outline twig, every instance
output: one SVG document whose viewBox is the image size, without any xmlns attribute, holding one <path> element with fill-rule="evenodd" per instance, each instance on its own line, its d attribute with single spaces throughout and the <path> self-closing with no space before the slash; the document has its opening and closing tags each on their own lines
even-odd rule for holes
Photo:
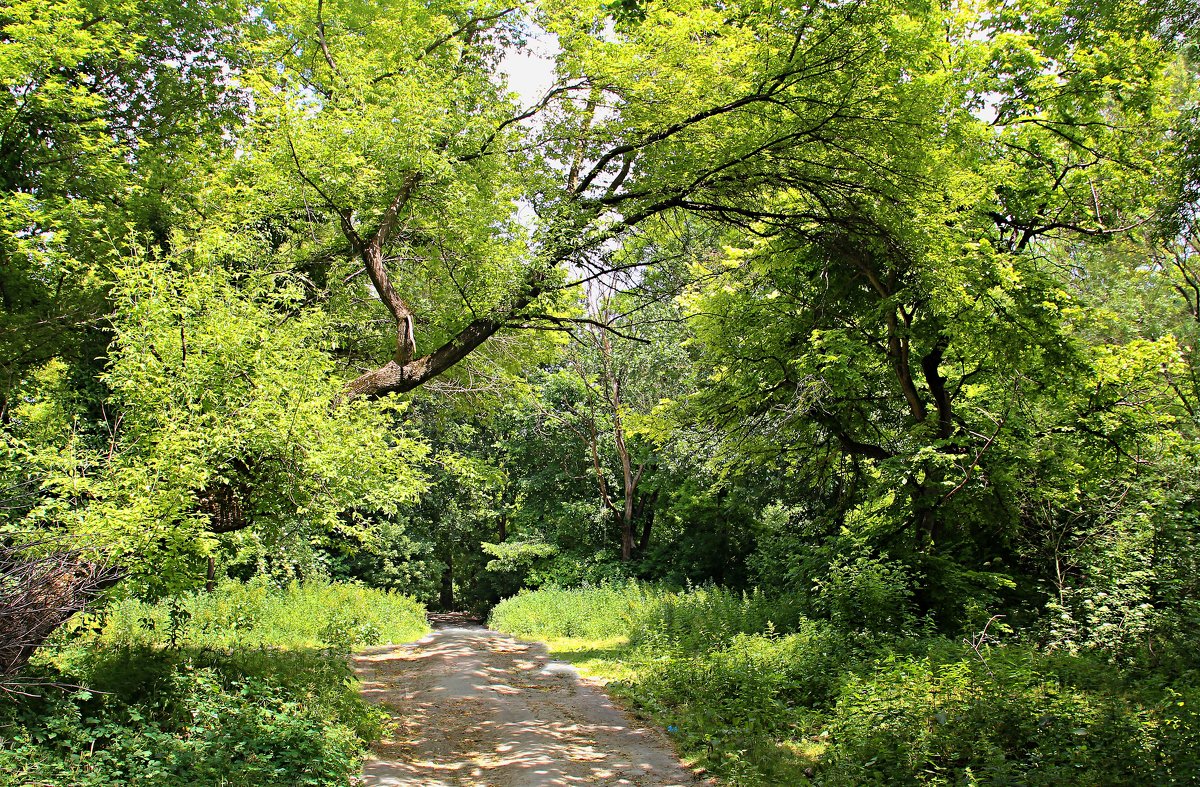
<svg viewBox="0 0 1200 787">
<path fill-rule="evenodd" d="M 968 638 L 964 638 L 963 643 L 969 646 L 975 653 L 991 677 L 995 677 L 986 660 L 982 653 L 981 648 L 986 644 L 987 636 L 987 630 L 993 622 L 1004 617 L 1004 615 L 993 615 L 987 622 L 981 632 L 977 635 Z"/>
</svg>

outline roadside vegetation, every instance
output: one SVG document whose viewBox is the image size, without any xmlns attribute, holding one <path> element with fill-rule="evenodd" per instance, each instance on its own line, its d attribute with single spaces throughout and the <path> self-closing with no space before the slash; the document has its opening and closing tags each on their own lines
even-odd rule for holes
<svg viewBox="0 0 1200 787">
<path fill-rule="evenodd" d="M 230 583 L 211 593 L 181 595 L 153 604 L 128 600 L 110 605 L 100 616 L 84 616 L 41 649 L 19 683 L 8 684 L 0 705 L 0 784 L 16 787 L 93 787 L 126 785 L 144 787 L 350 785 L 359 771 L 365 745 L 381 735 L 384 715 L 361 699 L 346 660 L 351 647 L 416 639 L 427 631 L 423 608 L 407 597 L 361 587 L 312 582 L 271 589 L 264 583 Z"/>
<path fill-rule="evenodd" d="M 713 769 L 735 782 L 906 783 L 1196 784 L 1200 604 L 1200 3 L 1187 0 L 83 0 L 7 0 L 0 5 L 0 686 L 30 687 L 0 703 L 0 773 L 23 784 L 343 784 L 377 721 L 348 686 L 343 654 L 355 645 L 414 637 L 421 627 L 414 600 L 432 609 L 486 611 L 506 630 L 565 641 Z"/>
<path fill-rule="evenodd" d="M 541 590 L 505 600 L 492 611 L 491 625 L 516 635 L 548 642 L 551 652 L 607 683 L 607 689 L 672 736 L 684 757 L 733 785 L 981 784 L 1070 785 L 1193 784 L 1200 769 L 1200 684 L 1193 671 L 1174 672 L 1145 664 L 1116 665 L 1096 655 L 1042 650 L 1001 626 L 960 640 L 932 634 L 913 618 L 909 627 L 850 627 L 807 615 L 798 600 L 705 587 L 670 593 L 633 582 L 626 585 Z M 881 622 L 897 613 L 892 607 L 874 610 Z"/>
</svg>

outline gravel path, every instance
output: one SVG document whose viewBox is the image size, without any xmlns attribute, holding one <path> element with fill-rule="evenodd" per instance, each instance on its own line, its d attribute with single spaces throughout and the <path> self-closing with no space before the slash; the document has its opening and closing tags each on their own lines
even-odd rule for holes
<svg viewBox="0 0 1200 787">
<path fill-rule="evenodd" d="M 383 787 L 547 787 L 562 785 L 635 785 L 639 787 L 694 787 L 699 779 L 681 766 L 668 744 L 652 729 L 640 728 L 597 688 L 584 683 L 572 666 L 548 658 L 542 645 L 525 643 L 476 625 L 442 628 L 412 645 L 370 648 L 354 656 L 354 666 L 366 698 L 385 707 L 396 722 L 395 739 L 380 742 L 364 766 L 363 785 Z"/>
</svg>

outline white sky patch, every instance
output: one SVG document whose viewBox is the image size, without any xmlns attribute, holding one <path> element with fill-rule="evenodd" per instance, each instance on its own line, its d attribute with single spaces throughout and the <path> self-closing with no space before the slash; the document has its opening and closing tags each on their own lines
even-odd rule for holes
<svg viewBox="0 0 1200 787">
<path fill-rule="evenodd" d="M 544 29 L 534 27 L 528 31 L 524 48 L 507 48 L 499 65 L 499 71 L 506 78 L 508 89 L 517 95 L 521 108 L 530 108 L 539 103 L 556 84 L 555 60 L 561 49 L 557 37 Z M 593 279 L 596 267 L 579 265 L 568 260 L 571 278 L 591 280 L 584 290 L 584 297 L 592 311 L 598 310 L 600 299 L 618 288 L 621 277 L 612 274 Z M 532 233 L 536 233 L 538 220 L 531 204 L 524 199 L 514 202 L 514 216 L 517 222 Z M 605 240 L 594 252 L 602 256 L 612 253 L 622 245 L 618 239 Z M 606 187 L 613 177 L 613 173 L 605 173 L 596 178 L 596 188 Z M 614 108 L 601 108 L 598 120 L 617 114 Z M 535 116 L 526 122 L 536 129 L 541 121 L 540 116 Z M 605 36 L 616 37 L 610 20 Z M 640 271 L 625 276 L 638 276 Z M 611 220 L 619 220 L 619 216 L 613 215 Z"/>
<path fill-rule="evenodd" d="M 508 47 L 499 65 L 499 70 L 505 77 L 508 89 L 517 94 L 519 106 L 529 109 L 542 100 L 555 83 L 555 58 L 561 50 L 556 36 L 539 27 L 531 27 L 526 37 L 526 45 L 520 48 Z M 518 200 L 514 206 L 517 222 L 528 230 L 535 229 L 537 218 L 530 203 L 524 200 Z M 541 120 L 535 116 L 531 122 L 535 125 Z"/>
<path fill-rule="evenodd" d="M 506 77 L 509 89 L 518 94 L 522 106 L 529 107 L 541 100 L 553 85 L 555 80 L 554 68 L 556 55 L 561 51 L 556 36 L 540 28 L 534 28 L 529 33 L 526 46 L 520 49 L 508 48 L 498 68 Z"/>
</svg>

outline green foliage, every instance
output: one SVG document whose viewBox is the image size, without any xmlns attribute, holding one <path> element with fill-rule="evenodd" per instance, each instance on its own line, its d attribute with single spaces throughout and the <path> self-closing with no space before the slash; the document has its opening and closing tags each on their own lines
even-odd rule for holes
<svg viewBox="0 0 1200 787">
<path fill-rule="evenodd" d="M 739 633 L 786 632 L 794 630 L 801 618 L 797 608 L 786 599 L 771 599 L 756 591 L 749 593 L 734 592 L 718 587 L 705 587 L 682 592 L 667 591 L 645 583 L 630 580 L 622 584 L 608 583 L 574 588 L 544 587 L 535 591 L 525 591 L 494 606 L 489 619 L 490 624 L 499 630 L 519 635 L 597 639 L 622 637 L 637 645 L 645 645 L 657 649 L 681 649 L 685 651 L 702 651 Z"/>
<path fill-rule="evenodd" d="M 233 785 L 348 785 L 359 764 L 363 743 L 377 735 L 381 724 L 376 712 L 350 698 L 347 672 L 321 657 L 287 654 L 261 658 L 257 664 L 243 664 L 210 655 L 166 656 L 150 651 L 99 651 L 92 652 L 94 674 L 87 676 L 91 690 L 49 695 L 43 700 L 26 702 L 6 720 L 17 730 L 0 750 L 0 759 L 13 784 L 58 783 L 77 785 L 186 785 L 223 783 Z M 137 686 L 138 698 L 93 693 L 118 688 L 105 682 L 101 670 L 122 669 L 119 686 Z"/>
<path fill-rule="evenodd" d="M 498 630 L 523 636 L 576 637 L 595 639 L 629 636 L 635 624 L 645 610 L 655 604 L 660 594 L 651 587 L 631 581 L 623 585 L 609 584 L 571 589 L 549 587 L 534 591 L 525 591 L 496 605 L 489 616 L 489 625 Z"/>
<path fill-rule="evenodd" d="M 339 580 L 358 582 L 374 588 L 386 589 L 411 595 L 427 604 L 437 597 L 439 573 L 445 566 L 436 556 L 436 544 L 426 540 L 420 528 L 410 528 L 404 519 L 398 522 L 387 521 L 373 522 L 371 529 L 347 538 L 331 537 L 324 546 L 326 565 L 331 576 Z"/>
<path fill-rule="evenodd" d="M 630 643 L 656 649 L 677 649 L 686 652 L 702 652 L 725 643 L 739 634 L 784 633 L 793 632 L 804 621 L 794 600 L 788 597 L 769 597 L 756 590 L 752 592 L 734 592 L 718 587 L 700 587 L 681 592 L 663 592 L 638 617 L 630 633 Z"/>
<path fill-rule="evenodd" d="M 32 678 L 87 688 L 41 687 L 0 707 L 0 723 L 7 730 L 0 747 L 0 784 L 137 785 L 167 787 L 218 784 L 264 787 L 352 785 L 358 774 L 365 745 L 382 734 L 383 713 L 361 699 L 344 655 L 349 648 L 374 642 L 411 640 L 427 630 L 421 608 L 406 597 L 361 588 L 313 582 L 275 590 L 259 584 L 227 584 L 214 593 L 168 598 L 153 606 L 131 600 L 113 606 L 96 634 L 84 631 L 52 653 L 42 652 Z"/>
<path fill-rule="evenodd" d="M 413 501 L 426 484 L 419 468 L 427 449 L 396 424 L 402 403 L 334 405 L 340 391 L 331 356 L 333 342 L 326 317 L 304 305 L 304 282 L 293 276 L 234 275 L 197 251 L 176 270 L 171 263 L 133 262 L 119 269 L 113 320 L 115 335 L 108 369 L 103 378 L 121 415 L 109 422 L 105 443 L 72 440 L 74 415 L 56 391 L 61 367 L 47 366 L 39 398 L 14 410 L 15 432 L 28 450 L 27 479 L 41 485 L 41 503 L 31 509 L 22 526 L 65 528 L 123 562 L 141 592 L 157 593 L 198 583 L 198 558 L 216 553 L 218 533 L 254 526 L 260 539 L 302 557 L 313 534 L 355 529 L 357 509 L 388 514 Z"/>
<path fill-rule="evenodd" d="M 844 557 L 829 563 L 825 580 L 819 580 L 816 585 L 816 605 L 838 629 L 884 632 L 896 634 L 912 632 L 915 623 L 911 610 L 911 579 L 903 565 L 882 557 L 860 556 L 851 559 Z"/>
<path fill-rule="evenodd" d="M 499 544 L 494 544 L 485 542 L 481 545 L 485 553 L 491 555 L 494 559 L 486 566 L 489 571 L 512 571 L 520 569 L 527 563 L 555 555 L 558 550 L 552 545 L 542 542 L 526 542 L 509 541 Z"/>
<path fill-rule="evenodd" d="M 1168 682 L 1117 669 L 1092 657 L 1049 655 L 1029 646 L 988 644 L 981 635 L 961 644 L 938 638 L 893 637 L 849 631 L 827 623 L 793 617 L 786 633 L 776 631 L 780 603 L 706 588 L 682 594 L 652 594 L 632 584 L 625 588 L 582 588 L 574 591 L 544 590 L 523 594 L 497 607 L 492 625 L 526 636 L 550 639 L 566 658 L 579 658 L 580 651 L 560 637 L 613 638 L 639 631 L 634 643 L 605 651 L 601 660 L 585 661 L 589 668 L 618 678 L 608 687 L 653 716 L 690 753 L 732 785 L 774 785 L 784 780 L 832 785 L 981 783 L 1062 784 L 1191 783 L 1194 779 L 1198 691 L 1190 674 Z"/>
<path fill-rule="evenodd" d="M 423 607 L 411 598 L 392 592 L 352 585 L 311 580 L 277 589 L 261 579 L 246 583 L 224 582 L 214 592 L 195 592 L 174 596 L 153 604 L 131 599 L 116 602 L 104 610 L 105 622 L 97 643 L 109 647 L 143 647 L 160 646 L 229 649 L 250 644 L 293 649 L 330 647 L 345 652 L 359 646 L 412 641 L 428 631 Z"/>
<path fill-rule="evenodd" d="M 545 587 L 500 603 L 492 620 L 520 634 L 629 640 L 633 675 L 621 690 L 677 724 L 681 739 L 734 781 L 894 782 L 1171 782 L 1192 774 L 1194 638 L 1200 634 L 1196 448 L 1200 435 L 1200 286 L 1195 11 L 1183 0 L 1011 0 L 958 5 L 881 0 L 772 6 L 741 0 L 463 2 L 459 0 L 307 1 L 14 0 L 0 15 L 0 540 L 66 535 L 129 571 L 108 627 L 63 675 L 81 675 L 120 652 L 153 701 L 152 725 L 126 738 L 106 733 L 136 702 L 61 695 L 43 709 L 81 759 L 44 778 L 61 781 L 300 783 L 343 778 L 354 739 L 293 701 L 278 668 L 203 652 L 240 643 L 338 651 L 419 631 L 419 609 L 399 598 L 305 582 L 278 593 L 262 581 L 334 572 L 445 606 L 481 609 L 524 586 Z M 509 91 L 504 63 L 542 30 L 555 40 L 553 87 L 532 104 Z M 294 735 L 317 771 L 289 761 L 278 774 L 206 721 L 214 712 L 247 742 Z M 2 764 L 45 763 L 55 744 L 26 725 Z M 191 595 L 207 573 L 258 580 Z"/>
<path fill-rule="evenodd" d="M 876 662 L 871 675 L 848 682 L 825 728 L 832 742 L 821 782 L 832 784 L 959 782 L 968 778 L 980 783 L 1060 784 L 1066 781 L 1091 784 L 1190 783 L 1194 777 L 1195 710 L 1188 710 L 1197 689 L 1187 683 L 1169 689 L 1118 681 L 1101 664 L 1085 661 L 1056 663 L 1022 648 L 990 649 L 986 664 L 936 651 L 923 658 L 890 655 Z M 1071 680 L 1081 675 L 1088 681 L 1081 684 Z"/>
</svg>

